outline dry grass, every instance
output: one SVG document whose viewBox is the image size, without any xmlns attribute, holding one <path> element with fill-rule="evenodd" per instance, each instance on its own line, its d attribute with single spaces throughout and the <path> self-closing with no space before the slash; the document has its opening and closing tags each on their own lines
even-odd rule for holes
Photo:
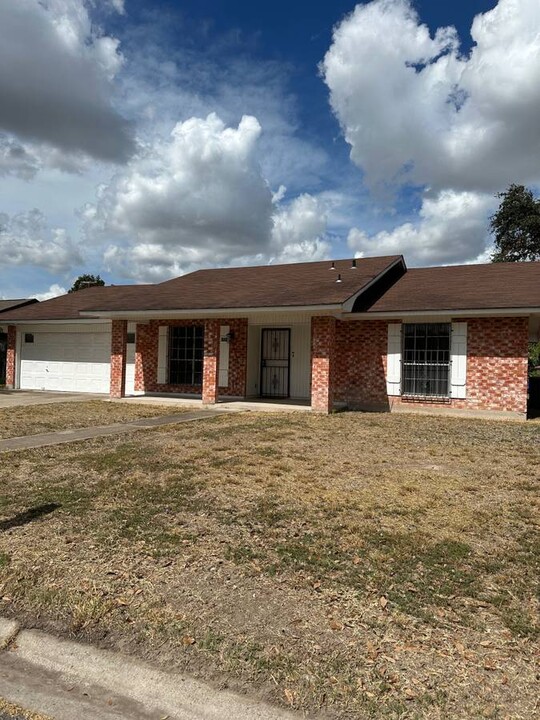
<svg viewBox="0 0 540 720">
<path fill-rule="evenodd" d="M 193 408 L 183 407 L 165 407 L 157 405 L 113 403 L 99 400 L 92 401 L 56 403 L 28 406 L 19 406 L 0 409 L 0 439 L 44 433 L 59 430 L 81 428 L 97 425 L 108 425 L 143 418 L 180 413 Z"/>
<path fill-rule="evenodd" d="M 14 720 L 53 720 L 49 716 L 45 716 L 31 711 L 28 711 L 19 706 L 9 702 L 0 697 L 0 718 L 14 718 Z"/>
<path fill-rule="evenodd" d="M 538 425 L 413 416 L 345 413 L 327 417 L 298 414 L 241 414 L 119 437 L 10 455 L 0 469 L 0 613 L 12 614 L 44 628 L 115 647 L 206 678 L 245 688 L 294 707 L 343 718 L 538 718 L 540 536 L 539 529 L 540 442 Z"/>
</svg>

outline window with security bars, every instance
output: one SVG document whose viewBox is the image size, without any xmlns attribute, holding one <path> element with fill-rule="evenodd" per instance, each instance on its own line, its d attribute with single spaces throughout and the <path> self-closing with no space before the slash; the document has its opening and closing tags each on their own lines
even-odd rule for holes
<svg viewBox="0 0 540 720">
<path fill-rule="evenodd" d="M 402 379 L 402 395 L 409 396 L 423 396 L 444 398 L 449 396 L 451 325 L 446 323 L 427 323 L 423 324 L 403 324 Z"/>
<path fill-rule="evenodd" d="M 202 385 L 203 369 L 204 337 L 204 326 L 191 326 L 179 327 L 171 326 L 169 330 L 169 383 L 175 385 L 193 385 L 198 386 Z"/>
</svg>

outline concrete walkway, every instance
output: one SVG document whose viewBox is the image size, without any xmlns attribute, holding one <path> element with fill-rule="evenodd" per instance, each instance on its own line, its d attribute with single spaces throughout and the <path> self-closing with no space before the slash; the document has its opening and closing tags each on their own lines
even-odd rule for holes
<svg viewBox="0 0 540 720">
<path fill-rule="evenodd" d="M 130 657 L 79 643 L 59 639 L 36 630 L 20 630 L 16 622 L 0 619 L 0 659 L 0 695 L 7 701 L 31 711 L 62 720 L 187 720 L 298 720 L 298 716 L 256 700 L 227 691 L 219 691 L 205 684 L 183 675 L 165 672 Z"/>
<path fill-rule="evenodd" d="M 23 407 L 55 403 L 74 402 L 87 402 L 93 400 L 108 400 L 110 396 L 102 394 L 60 392 L 13 390 L 6 390 L 2 389 L 0 392 L 0 409 L 16 407 Z"/>
<path fill-rule="evenodd" d="M 201 410 L 192 412 L 141 419 L 122 423 L 84 428 L 62 430 L 46 433 L 0 440 L 0 453 L 24 450 L 67 443 L 112 435 L 132 432 L 143 429 L 148 429 L 169 424 L 175 424 L 206 419 L 220 415 L 223 411 L 215 410 Z"/>
</svg>

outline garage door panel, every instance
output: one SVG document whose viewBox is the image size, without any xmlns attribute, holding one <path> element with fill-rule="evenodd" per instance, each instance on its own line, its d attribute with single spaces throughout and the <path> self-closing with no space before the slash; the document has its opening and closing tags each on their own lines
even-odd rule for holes
<svg viewBox="0 0 540 720">
<path fill-rule="evenodd" d="M 94 333 L 33 332 L 34 343 L 24 343 L 24 334 L 21 350 L 20 385 L 21 389 L 39 389 L 59 391 L 108 393 L 110 384 L 110 332 Z"/>
</svg>

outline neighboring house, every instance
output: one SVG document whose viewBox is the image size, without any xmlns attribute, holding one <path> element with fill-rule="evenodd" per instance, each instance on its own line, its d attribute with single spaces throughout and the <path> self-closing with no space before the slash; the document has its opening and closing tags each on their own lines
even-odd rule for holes
<svg viewBox="0 0 540 720">
<path fill-rule="evenodd" d="M 1 323 L 1 316 L 0 319 L 0 386 L 4 385 L 6 381 L 7 348 L 8 344 L 7 339 L 7 325 L 5 330 Z M 0 299 L 0 315 L 4 312 L 25 306 L 31 304 L 36 303 L 37 299 L 22 299 L 4 300 Z"/>
<path fill-rule="evenodd" d="M 170 393 L 200 397 L 208 405 L 224 398 L 289 398 L 310 403 L 314 411 L 327 412 L 340 407 L 374 410 L 393 410 L 419 406 L 513 414 L 524 418 L 527 411 L 527 344 L 540 336 L 540 263 L 505 263 L 407 270 L 402 256 L 199 271 L 157 285 L 94 287 L 4 314 L 9 323 L 8 384 L 17 388 L 101 392 L 114 396 Z"/>
</svg>

